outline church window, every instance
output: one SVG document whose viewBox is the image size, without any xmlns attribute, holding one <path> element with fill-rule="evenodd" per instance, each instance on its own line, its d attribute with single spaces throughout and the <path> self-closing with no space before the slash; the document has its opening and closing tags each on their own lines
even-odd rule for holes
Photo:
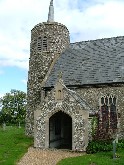
<svg viewBox="0 0 124 165">
<path fill-rule="evenodd" d="M 38 37 L 37 44 L 37 48 L 39 52 L 43 51 L 47 51 L 48 47 L 48 41 L 46 36 L 42 37 Z"/>
<path fill-rule="evenodd" d="M 115 96 L 103 96 L 105 97 L 101 97 L 101 114 L 102 126 L 103 130 L 104 128 L 106 129 L 110 128 L 111 129 L 117 129 L 117 115 L 116 104 L 117 100 Z"/>
<path fill-rule="evenodd" d="M 47 51 L 47 37 L 45 37 L 47 36 L 43 37 L 42 44 L 43 51 Z"/>
<path fill-rule="evenodd" d="M 61 90 L 58 90 L 58 100 L 61 100 L 62 98 L 62 94 Z"/>
<path fill-rule="evenodd" d="M 104 97 L 102 97 L 101 100 L 101 104 L 104 104 Z"/>
<path fill-rule="evenodd" d="M 42 49 L 42 38 L 40 36 L 37 41 L 37 47 L 38 51 L 41 51 Z"/>
</svg>

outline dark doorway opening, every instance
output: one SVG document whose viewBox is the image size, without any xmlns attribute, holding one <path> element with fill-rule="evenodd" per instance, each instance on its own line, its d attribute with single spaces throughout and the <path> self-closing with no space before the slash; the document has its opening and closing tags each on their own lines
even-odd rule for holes
<svg viewBox="0 0 124 165">
<path fill-rule="evenodd" d="M 54 115 L 50 117 L 49 122 L 49 146 L 50 148 L 67 149 L 72 149 L 72 118 L 68 115 L 61 111 L 58 112 L 54 114 Z"/>
</svg>

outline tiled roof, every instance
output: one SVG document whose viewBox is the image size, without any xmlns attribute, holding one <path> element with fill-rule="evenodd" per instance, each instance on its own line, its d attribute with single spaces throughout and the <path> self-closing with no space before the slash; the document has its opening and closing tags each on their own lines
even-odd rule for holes
<svg viewBox="0 0 124 165">
<path fill-rule="evenodd" d="M 64 51 L 56 62 L 46 82 L 45 86 L 48 87 L 54 86 L 56 82 L 59 72 L 62 72 L 64 83 L 66 85 L 83 85 L 98 84 L 109 83 L 120 82 L 124 82 L 124 37 L 115 37 L 111 38 L 101 39 L 96 40 L 86 41 L 70 44 L 70 47 L 68 48 Z"/>
</svg>

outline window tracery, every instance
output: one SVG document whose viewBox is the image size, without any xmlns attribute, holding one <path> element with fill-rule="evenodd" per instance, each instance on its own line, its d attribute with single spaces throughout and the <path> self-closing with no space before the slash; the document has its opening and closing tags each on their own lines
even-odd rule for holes
<svg viewBox="0 0 124 165">
<path fill-rule="evenodd" d="M 117 129 L 117 106 L 116 108 L 117 104 L 117 100 L 115 96 L 109 95 L 111 96 L 105 96 L 101 97 L 101 101 L 100 102 L 101 104 L 100 108 L 101 106 L 100 112 L 101 110 L 101 119 L 100 119 L 102 122 L 102 128 L 105 129 Z"/>
</svg>

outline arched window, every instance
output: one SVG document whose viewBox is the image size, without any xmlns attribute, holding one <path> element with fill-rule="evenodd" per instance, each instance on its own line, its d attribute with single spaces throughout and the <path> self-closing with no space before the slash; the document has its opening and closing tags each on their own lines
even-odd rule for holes
<svg viewBox="0 0 124 165">
<path fill-rule="evenodd" d="M 110 128 L 117 129 L 117 117 L 116 104 L 116 99 L 114 96 L 112 99 L 112 103 L 110 105 Z"/>
<path fill-rule="evenodd" d="M 102 126 L 103 130 L 104 128 L 106 129 L 110 128 L 111 129 L 117 129 L 117 115 L 116 104 L 117 100 L 115 96 L 103 96 L 105 97 L 101 97 L 101 111 L 100 109 L 101 113 Z"/>
<path fill-rule="evenodd" d="M 37 42 L 37 49 L 39 52 L 43 51 L 47 51 L 48 47 L 48 41 L 46 36 L 42 37 L 38 37 Z"/>
<path fill-rule="evenodd" d="M 43 51 L 47 51 L 47 47 L 48 45 L 47 41 L 47 37 L 45 36 L 44 35 L 42 42 L 42 47 Z"/>
<path fill-rule="evenodd" d="M 38 51 L 42 51 L 42 38 L 40 37 L 38 37 L 37 44 L 37 49 Z"/>
<path fill-rule="evenodd" d="M 58 100 L 61 100 L 62 98 L 62 94 L 61 90 L 58 90 Z"/>
<path fill-rule="evenodd" d="M 107 97 L 102 97 L 101 100 L 101 107 L 102 121 L 102 128 L 109 128 L 109 112 L 108 101 L 108 97 L 106 96 Z"/>
</svg>

